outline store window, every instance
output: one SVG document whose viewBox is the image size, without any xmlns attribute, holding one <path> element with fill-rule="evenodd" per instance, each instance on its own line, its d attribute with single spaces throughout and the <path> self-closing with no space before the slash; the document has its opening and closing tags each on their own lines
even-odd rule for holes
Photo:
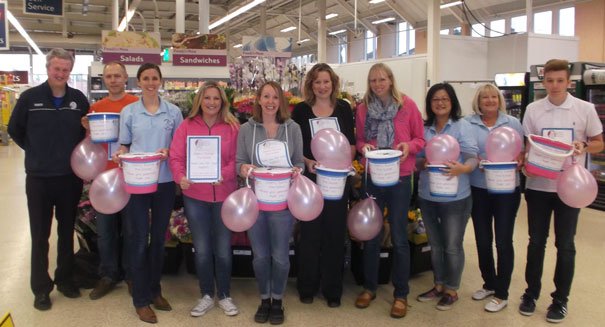
<svg viewBox="0 0 605 327">
<path fill-rule="evenodd" d="M 528 32 L 527 31 L 527 17 L 528 16 L 524 15 L 522 16 L 512 17 L 511 20 L 511 32 L 520 33 Z"/>
<path fill-rule="evenodd" d="M 462 33 L 462 28 L 460 27 L 456 27 L 452 29 L 452 34 L 455 35 L 461 35 Z"/>
<path fill-rule="evenodd" d="M 504 35 L 505 31 L 505 20 L 503 19 L 498 19 L 500 20 L 491 21 L 490 24 L 490 36 L 492 37 L 496 37 Z"/>
<path fill-rule="evenodd" d="M 575 36 L 575 10 L 574 6 L 569 8 L 564 8 L 559 11 L 559 35 L 566 36 Z"/>
<path fill-rule="evenodd" d="M 449 29 L 442 29 L 441 31 L 440 29 L 440 34 L 443 35 L 449 35 Z"/>
<path fill-rule="evenodd" d="M 406 22 L 398 23 L 397 54 L 398 56 L 405 55 L 411 55 L 415 53 L 415 30 L 411 25 Z"/>
<path fill-rule="evenodd" d="M 366 54 L 365 59 L 368 60 L 376 59 L 376 38 L 373 32 L 372 32 L 368 30 L 365 35 L 366 39 L 365 38 Z"/>
<path fill-rule="evenodd" d="M 534 33 L 539 34 L 552 34 L 552 11 L 546 11 L 544 12 L 535 13 L 534 15 Z"/>
<path fill-rule="evenodd" d="M 347 50 L 348 46 L 347 42 L 347 38 L 346 34 L 338 37 L 338 63 L 342 64 L 343 63 L 347 63 Z"/>
<path fill-rule="evenodd" d="M 475 24 L 474 23 L 471 27 L 471 35 L 474 37 L 483 37 L 486 35 L 485 31 L 485 27 L 483 24 L 479 23 Z"/>
<path fill-rule="evenodd" d="M 19 70 L 20 71 L 30 71 L 30 54 L 0 54 L 0 70 L 5 71 Z"/>
</svg>

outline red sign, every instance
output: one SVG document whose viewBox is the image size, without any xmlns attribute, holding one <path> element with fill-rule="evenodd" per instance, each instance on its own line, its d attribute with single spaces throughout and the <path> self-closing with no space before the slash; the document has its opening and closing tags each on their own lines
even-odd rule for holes
<svg viewBox="0 0 605 327">
<path fill-rule="evenodd" d="M 6 81 L 6 84 L 28 84 L 29 82 L 29 72 L 27 71 L 0 71 L 1 80 Z"/>
</svg>

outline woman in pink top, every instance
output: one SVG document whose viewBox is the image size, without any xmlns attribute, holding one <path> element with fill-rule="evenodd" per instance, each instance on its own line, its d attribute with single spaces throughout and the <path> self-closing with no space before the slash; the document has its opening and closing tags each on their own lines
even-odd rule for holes
<svg viewBox="0 0 605 327">
<path fill-rule="evenodd" d="M 236 190 L 237 184 L 235 169 L 235 158 L 239 125 L 237 119 L 229 112 L 229 103 L 224 91 L 215 82 L 206 82 L 199 89 L 194 99 L 192 109 L 187 117 L 177 129 L 170 148 L 170 166 L 175 180 L 183 191 L 185 212 L 192 235 L 195 252 L 195 262 L 201 297 L 191 311 L 191 316 L 198 317 L 203 315 L 215 306 L 215 280 L 218 306 L 230 317 L 239 313 L 230 296 L 230 281 L 232 261 L 231 244 L 231 231 L 223 224 L 220 213 L 223 202 L 228 195 Z M 220 181 L 211 183 L 205 182 L 193 182 L 187 178 L 187 136 L 220 136 L 220 152 L 221 160 Z"/>
<path fill-rule="evenodd" d="M 368 151 L 385 148 L 399 150 L 403 152 L 400 162 L 400 178 L 398 183 L 392 186 L 383 187 L 374 185 L 369 177 L 364 182 L 364 192 L 376 198 L 377 203 L 381 209 L 388 208 L 393 248 L 392 282 L 394 286 L 394 300 L 390 315 L 394 318 L 403 318 L 407 312 L 407 296 L 409 292 L 410 252 L 407 236 L 407 215 L 411 194 L 411 177 L 415 164 L 415 155 L 425 146 L 423 123 L 420 113 L 412 99 L 398 91 L 392 71 L 388 66 L 378 63 L 371 67 L 368 77 L 368 86 L 363 103 L 358 106 L 356 113 L 356 146 L 358 151 L 364 154 Z M 365 242 L 363 255 L 364 289 L 357 299 L 355 305 L 359 308 L 367 308 L 376 295 L 378 276 L 379 254 L 383 231 L 373 239 Z"/>
</svg>

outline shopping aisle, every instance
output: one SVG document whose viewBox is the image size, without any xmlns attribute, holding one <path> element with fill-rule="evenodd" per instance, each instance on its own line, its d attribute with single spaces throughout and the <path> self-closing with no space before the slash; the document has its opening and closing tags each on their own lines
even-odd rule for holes
<svg viewBox="0 0 605 327">
<path fill-rule="evenodd" d="M 520 297 L 525 287 L 523 276 L 527 241 L 527 226 L 524 203 L 521 204 L 515 232 L 516 262 L 510 293 L 509 307 L 498 313 L 488 313 L 483 310 L 484 301 L 479 302 L 471 300 L 471 294 L 482 285 L 477 263 L 472 226 L 469 221 L 465 239 L 466 263 L 459 300 L 451 311 L 441 312 L 434 309 L 435 303 L 419 303 L 414 300 L 415 296 L 431 287 L 433 275 L 429 272 L 416 276 L 411 280 L 410 309 L 406 318 L 397 321 L 388 316 L 392 298 L 392 286 L 384 285 L 379 288 L 377 298 L 369 308 L 361 310 L 354 307 L 354 300 L 361 288 L 353 283 L 352 275 L 348 271 L 341 308 L 329 309 L 323 300 L 316 298 L 313 304 L 307 305 L 299 303 L 294 280 L 290 280 L 285 300 L 286 320 L 285 326 L 396 326 L 548 326 L 544 318 L 553 288 L 552 278 L 555 258 L 552 237 L 549 243 L 543 281 L 543 293 L 533 317 L 523 317 L 517 311 Z M 120 284 L 111 294 L 94 302 L 87 297 L 90 290 L 82 290 L 83 297 L 69 300 L 56 291 L 51 292 L 52 309 L 44 313 L 33 309 L 33 296 L 29 287 L 30 239 L 24 185 L 23 152 L 13 143 L 8 147 L 0 145 L 0 315 L 11 311 L 16 326 L 66 326 L 151 326 L 138 320 L 124 284 Z M 578 228 L 576 270 L 569 306 L 569 315 L 563 324 L 570 326 L 601 326 L 605 320 L 605 313 L 600 303 L 605 290 L 605 213 L 584 208 Z M 199 296 L 196 279 L 184 271 L 178 275 L 163 277 L 163 292 L 174 308 L 171 312 L 157 312 L 160 326 L 255 326 L 252 318 L 258 303 L 256 287 L 253 279 L 235 279 L 232 284 L 232 295 L 241 310 L 237 317 L 226 317 L 218 307 L 199 319 L 190 317 L 189 312 Z M 51 271 L 55 269 L 56 238 L 53 230 L 50 259 Z"/>
</svg>

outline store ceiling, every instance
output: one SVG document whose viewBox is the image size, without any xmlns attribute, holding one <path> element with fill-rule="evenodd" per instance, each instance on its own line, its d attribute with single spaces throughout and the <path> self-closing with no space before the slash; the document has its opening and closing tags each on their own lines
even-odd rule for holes
<svg viewBox="0 0 605 327">
<path fill-rule="evenodd" d="M 8 0 L 8 8 L 21 23 L 38 45 L 43 48 L 59 47 L 95 50 L 99 48 L 102 30 L 110 30 L 112 25 L 111 10 L 113 0 L 64 0 L 64 17 L 53 17 L 23 13 L 24 0 Z M 427 0 L 389 0 L 376 4 L 368 4 L 369 0 L 326 0 L 326 13 L 337 13 L 337 17 L 327 20 L 328 32 L 346 28 L 354 33 L 354 6 L 357 1 L 357 33 L 367 28 L 375 30 L 377 26 L 370 22 L 383 18 L 394 17 L 399 21 L 407 21 L 417 28 L 426 27 L 427 17 Z M 312 40 L 296 47 L 295 53 L 307 53 L 316 49 L 318 8 L 316 0 L 267 0 L 264 5 L 266 9 L 266 31 L 268 35 L 293 37 L 295 41 L 299 39 L 299 30 L 286 33 L 279 32 L 283 28 L 299 25 L 299 16 L 301 26 L 300 39 L 308 38 Z M 137 13 L 130 23 L 130 30 L 143 31 L 154 31 L 154 21 L 158 18 L 163 46 L 169 46 L 171 37 L 175 30 L 175 0 L 141 0 L 137 7 Z M 211 31 L 211 33 L 224 33 L 228 35 L 231 55 L 237 55 L 237 50 L 230 46 L 242 42 L 242 35 L 261 35 L 260 20 L 260 7 L 256 7 Z M 527 0 L 466 0 L 466 3 L 476 17 L 484 22 L 500 15 L 524 14 Z M 251 1 L 233 0 L 210 0 L 210 22 L 217 20 L 233 9 Z M 185 0 L 185 32 L 194 33 L 199 29 L 197 0 Z M 458 26 L 465 20 L 461 5 L 441 10 L 443 28 Z M 535 11 L 542 7 L 562 3 L 573 3 L 578 1 L 532 0 Z M 11 25 L 10 46 L 26 46 L 25 42 Z M 120 0 L 120 16 L 124 16 L 124 0 Z M 328 45 L 335 44 L 337 39 L 328 36 Z M 396 32 L 396 25 L 392 23 L 387 26 Z M 454 0 L 441 0 L 443 4 Z M 85 2 L 88 9 L 84 15 Z"/>
</svg>

